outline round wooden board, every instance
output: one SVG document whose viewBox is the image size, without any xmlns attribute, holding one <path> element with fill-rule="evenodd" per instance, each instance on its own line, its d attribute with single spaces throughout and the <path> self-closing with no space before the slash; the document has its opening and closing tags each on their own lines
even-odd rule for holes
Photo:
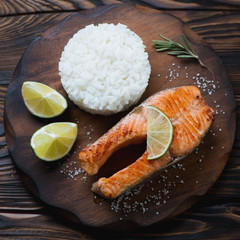
<svg viewBox="0 0 240 240">
<path fill-rule="evenodd" d="M 55 212 L 74 221 L 93 227 L 106 227 L 122 229 L 140 226 L 147 226 L 175 215 L 187 209 L 212 186 L 222 171 L 226 163 L 232 147 L 235 131 L 235 103 L 230 84 L 227 79 L 219 59 L 213 51 L 205 42 L 178 19 L 162 12 L 126 4 L 121 4 L 99 8 L 90 11 L 73 14 L 47 31 L 33 42 L 26 51 L 19 63 L 14 74 L 6 96 L 5 111 L 5 121 L 7 144 L 13 160 L 31 191 L 45 203 L 53 208 Z M 162 171 L 156 176 L 115 200 L 111 201 L 98 197 L 90 190 L 92 183 L 102 176 L 109 176 L 138 158 L 145 149 L 144 144 L 123 149 L 114 154 L 96 176 L 87 176 L 81 169 L 78 160 L 78 152 L 88 144 L 95 141 L 129 111 L 107 117 L 89 114 L 79 109 L 68 99 L 69 107 L 63 115 L 57 118 L 45 120 L 32 116 L 24 105 L 21 93 L 21 86 L 24 81 L 37 81 L 47 84 L 67 97 L 61 84 L 58 72 L 58 63 L 64 47 L 73 34 L 88 24 L 104 23 L 125 24 L 142 38 L 149 54 L 152 71 L 148 86 L 139 103 L 156 92 L 167 88 L 185 85 L 198 85 L 207 103 L 216 110 L 216 119 L 210 131 L 196 151 L 180 162 Z M 32 134 L 42 126 L 55 121 L 71 121 L 77 123 L 79 130 L 77 139 L 72 151 L 65 159 L 51 164 L 41 161 L 35 157 L 29 144 Z M 195 60 L 182 60 L 164 53 L 157 53 L 151 45 L 153 39 L 158 39 L 158 33 L 177 42 L 181 33 L 186 35 L 190 43 L 202 60 L 211 70 L 203 68 Z"/>
</svg>

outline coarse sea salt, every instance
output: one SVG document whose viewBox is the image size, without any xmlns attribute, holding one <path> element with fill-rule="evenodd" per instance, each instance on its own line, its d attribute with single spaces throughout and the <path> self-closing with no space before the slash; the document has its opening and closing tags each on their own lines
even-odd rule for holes
<svg viewBox="0 0 240 240">
<path fill-rule="evenodd" d="M 87 180 L 88 175 L 87 174 L 82 168 L 78 166 L 78 162 L 74 160 L 70 160 L 67 158 L 65 163 L 61 164 L 60 169 L 60 174 L 61 174 L 67 178 L 68 180 L 71 179 L 75 181 L 78 179 L 79 179 L 84 182 L 88 181 Z M 76 153 L 77 152 L 73 153 L 76 154 Z"/>
<path fill-rule="evenodd" d="M 186 79 L 190 77 L 192 78 L 194 86 L 195 85 L 197 85 L 198 88 L 202 89 L 203 92 L 207 92 L 210 96 L 211 95 L 215 92 L 217 88 L 220 88 L 219 81 L 215 81 L 214 79 L 208 79 L 208 77 L 206 76 L 201 75 L 199 72 L 191 76 L 190 75 L 188 71 L 187 72 L 188 68 L 187 66 L 181 67 L 180 65 L 176 65 L 176 63 L 172 63 L 170 68 L 168 68 L 168 74 L 164 77 L 169 80 L 170 83 L 173 82 L 178 79 L 182 76 L 185 76 Z"/>
<path fill-rule="evenodd" d="M 164 169 L 162 170 L 158 180 L 150 180 L 150 181 L 142 184 L 126 192 L 113 201 L 111 201 L 111 205 L 110 209 L 117 213 L 122 213 L 125 218 L 132 214 L 139 212 L 144 214 L 155 206 L 159 206 L 163 204 L 167 204 L 168 200 L 170 199 L 171 193 L 175 191 L 179 184 L 184 184 L 185 180 L 181 179 L 179 175 L 176 175 L 176 179 L 174 182 L 171 176 L 171 168 L 176 169 L 180 171 L 186 171 L 182 163 L 178 163 L 168 169 Z M 156 181 L 159 187 L 155 188 L 156 187 L 150 186 Z M 143 197 L 142 192 L 147 190 L 147 194 Z M 156 208 L 156 216 L 159 212 Z"/>
</svg>

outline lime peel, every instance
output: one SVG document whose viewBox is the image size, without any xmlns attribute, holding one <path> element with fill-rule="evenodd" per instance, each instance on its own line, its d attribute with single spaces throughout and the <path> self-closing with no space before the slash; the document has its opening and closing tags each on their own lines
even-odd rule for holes
<svg viewBox="0 0 240 240">
<path fill-rule="evenodd" d="M 147 144 L 148 160 L 153 160 L 162 157 L 167 151 L 171 143 L 173 135 L 173 127 L 171 122 L 169 118 L 159 109 L 151 105 L 147 105 Z"/>
</svg>

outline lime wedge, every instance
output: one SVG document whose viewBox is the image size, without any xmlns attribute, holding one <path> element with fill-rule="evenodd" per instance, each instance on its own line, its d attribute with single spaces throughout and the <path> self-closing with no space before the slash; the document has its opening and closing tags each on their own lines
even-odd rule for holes
<svg viewBox="0 0 240 240">
<path fill-rule="evenodd" d="M 43 118 L 50 118 L 55 117 L 63 113 L 64 111 L 67 107 L 67 102 L 65 98 L 59 93 L 57 91 L 46 85 L 38 82 L 28 81 L 27 81 L 23 83 L 22 88 L 21 90 L 24 102 L 29 111 L 34 115 Z"/>
<path fill-rule="evenodd" d="M 55 122 L 57 123 L 52 123 L 45 126 L 36 131 L 32 136 L 30 144 L 36 156 L 41 159 L 47 161 L 54 161 L 60 159 L 66 155 L 71 149 L 76 139 L 77 135 L 77 124 L 70 122 Z"/>
<path fill-rule="evenodd" d="M 171 143 L 173 135 L 173 128 L 172 124 L 170 120 L 162 111 L 157 108 L 153 106 L 149 105 L 148 107 L 147 105 L 147 144 L 148 160 L 151 160 L 156 159 L 164 155 L 167 151 Z"/>
</svg>

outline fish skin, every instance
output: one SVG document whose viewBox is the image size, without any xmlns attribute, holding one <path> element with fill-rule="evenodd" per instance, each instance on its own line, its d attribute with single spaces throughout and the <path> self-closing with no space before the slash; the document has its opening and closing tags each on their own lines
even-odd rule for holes
<svg viewBox="0 0 240 240">
<path fill-rule="evenodd" d="M 173 138 L 167 153 L 162 157 L 151 161 L 147 160 L 147 152 L 134 162 L 122 170 L 116 173 L 109 178 L 100 178 L 92 187 L 93 191 L 107 198 L 115 198 L 144 179 L 150 176 L 171 161 L 172 157 L 184 157 L 194 150 L 199 144 L 201 140 L 205 135 L 212 123 L 214 118 L 214 110 L 208 106 L 202 97 L 199 89 L 194 86 L 183 86 L 169 89 L 156 93 L 145 101 L 122 119 L 112 128 L 94 143 L 90 146 L 82 150 L 79 154 L 79 159 L 84 170 L 90 175 L 96 174 L 101 167 L 114 152 L 123 147 L 133 144 L 139 143 L 145 140 L 147 135 L 147 105 L 155 106 L 165 113 L 171 121 L 173 126 Z M 138 171 L 141 167 L 145 171 Z"/>
</svg>

